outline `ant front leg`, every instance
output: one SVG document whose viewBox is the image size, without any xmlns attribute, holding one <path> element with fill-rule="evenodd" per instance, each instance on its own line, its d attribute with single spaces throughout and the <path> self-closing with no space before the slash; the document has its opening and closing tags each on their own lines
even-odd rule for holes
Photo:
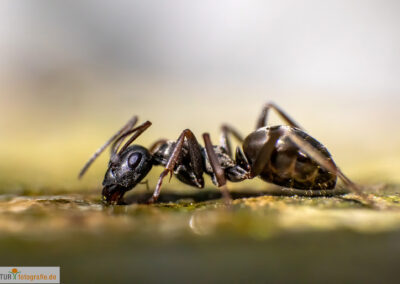
<svg viewBox="0 0 400 284">
<path fill-rule="evenodd" d="M 227 188 L 226 184 L 226 180 L 225 173 L 221 166 L 212 144 L 209 133 L 203 133 L 203 138 L 205 145 L 206 150 L 209 161 L 215 175 L 218 185 L 219 188 L 221 188 L 222 194 L 225 200 L 225 203 L 230 204 L 231 198 L 231 197 Z"/>
<path fill-rule="evenodd" d="M 274 109 L 277 113 L 289 126 L 294 127 L 301 129 L 304 129 L 297 123 L 288 115 L 276 105 L 271 102 L 266 104 L 263 108 L 261 113 L 257 121 L 256 128 L 256 129 L 267 126 L 268 114 L 270 109 Z"/>
<path fill-rule="evenodd" d="M 191 161 L 192 169 L 196 177 L 199 181 L 203 181 L 203 171 L 204 173 L 203 164 L 203 158 L 201 152 L 201 150 L 196 138 L 191 130 L 185 129 L 181 134 L 177 140 L 175 147 L 171 155 L 168 160 L 167 164 L 164 170 L 160 175 L 154 192 L 152 196 L 148 202 L 153 203 L 157 200 L 160 194 L 161 188 L 162 183 L 164 178 L 170 173 L 170 179 L 171 177 L 176 165 L 180 158 L 184 144 L 185 138 L 188 144 L 190 160 Z"/>
</svg>

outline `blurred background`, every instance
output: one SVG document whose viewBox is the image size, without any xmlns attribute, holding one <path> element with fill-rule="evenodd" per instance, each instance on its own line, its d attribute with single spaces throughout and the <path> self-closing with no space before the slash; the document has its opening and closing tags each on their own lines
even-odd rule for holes
<svg viewBox="0 0 400 284">
<path fill-rule="evenodd" d="M 235 126 L 245 135 L 251 132 L 263 104 L 271 100 L 283 108 L 313 136 L 326 145 L 344 171 L 356 180 L 367 183 L 399 182 L 400 156 L 399 112 L 400 94 L 400 63 L 399 2 L 391 0 L 301 1 L 176 1 L 63 1 L 1 1 L 0 17 L 0 188 L 2 192 L 15 192 L 28 186 L 33 189 L 57 187 L 68 190 L 99 189 L 109 155 L 103 155 L 80 183 L 76 178 L 79 169 L 99 146 L 134 114 L 153 122 L 153 126 L 137 141 L 146 146 L 160 137 L 176 139 L 184 128 L 191 128 L 200 140 L 201 134 L 208 130 L 217 143 L 220 123 L 227 122 Z M 157 169 L 149 178 L 150 186 L 154 187 Z M 281 123 L 275 117 L 272 123 Z"/>
<path fill-rule="evenodd" d="M 201 142 L 201 133 L 208 131 L 216 144 L 221 123 L 229 123 L 245 135 L 254 130 L 256 120 L 265 102 L 273 101 L 286 111 L 314 137 L 327 146 L 339 166 L 356 182 L 376 188 L 381 184 L 389 186 L 374 198 L 387 201 L 394 206 L 400 204 L 400 134 L 398 125 L 400 120 L 400 2 L 395 0 L 275 1 L 268 0 L 218 1 L 151 0 L 141 1 L 18 1 L 0 1 L 0 250 L 5 257 L 0 258 L 0 265 L 61 266 L 62 281 L 66 283 L 145 283 L 192 282 L 295 283 L 397 283 L 400 251 L 400 214 L 398 210 L 371 210 L 351 197 L 319 198 L 269 196 L 236 199 L 230 211 L 218 200 L 211 200 L 209 193 L 215 188 L 209 180 L 204 191 L 186 187 L 172 178 L 171 184 L 165 183 L 163 192 L 186 189 L 190 194 L 178 194 L 174 203 L 106 207 L 99 204 L 101 184 L 109 157 L 105 152 L 81 181 L 77 180 L 78 172 L 95 150 L 101 145 L 134 114 L 154 124 L 136 142 L 147 147 L 158 138 L 176 139 L 184 128 L 191 128 Z M 254 180 L 229 185 L 233 191 L 268 189 L 269 184 Z M 152 190 L 162 169 L 158 167 L 147 177 Z M 208 201 L 197 203 L 190 195 L 199 193 Z M 272 113 L 271 124 L 283 123 Z M 145 185 L 139 185 L 135 191 L 146 190 Z"/>
</svg>

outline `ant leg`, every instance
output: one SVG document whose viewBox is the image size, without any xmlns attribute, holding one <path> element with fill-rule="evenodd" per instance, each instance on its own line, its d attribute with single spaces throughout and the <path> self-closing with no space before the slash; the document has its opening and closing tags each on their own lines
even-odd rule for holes
<svg viewBox="0 0 400 284">
<path fill-rule="evenodd" d="M 268 114 L 270 109 L 274 109 L 278 114 L 289 126 L 294 127 L 301 129 L 303 129 L 302 127 L 291 118 L 282 110 L 276 105 L 274 103 L 270 102 L 264 106 L 260 115 L 257 121 L 256 128 L 256 129 L 267 126 L 267 124 Z"/>
<path fill-rule="evenodd" d="M 232 153 L 230 140 L 229 135 L 231 135 L 237 139 L 240 143 L 243 143 L 243 137 L 237 130 L 230 126 L 226 124 L 223 124 L 221 127 L 221 133 L 220 142 L 220 146 L 225 149 L 230 157 L 232 158 Z"/>
<path fill-rule="evenodd" d="M 268 132 L 268 136 L 266 142 L 262 148 L 260 150 L 250 170 L 250 178 L 253 178 L 259 175 L 263 170 L 267 162 L 270 161 L 272 153 L 275 148 L 276 143 L 278 139 L 283 135 L 280 131 L 272 131 L 272 130 Z"/>
<path fill-rule="evenodd" d="M 225 124 L 224 123 L 221 127 L 221 129 L 220 146 L 224 149 L 225 149 L 229 156 L 233 159 L 233 155 L 231 147 L 230 138 L 229 134 L 230 135 L 237 139 L 240 144 L 243 144 L 244 139 L 243 138 L 243 137 L 236 129 L 229 125 Z M 240 166 L 244 169 L 249 172 L 250 170 L 250 166 L 245 155 L 244 154 L 241 148 L 242 147 L 236 147 L 235 160 L 239 166 Z"/>
<path fill-rule="evenodd" d="M 146 186 L 146 190 L 149 191 L 150 187 L 149 186 L 149 182 L 147 179 L 144 181 L 138 183 L 141 184 L 145 184 Z"/>
<path fill-rule="evenodd" d="M 378 207 L 376 203 L 364 192 L 361 187 L 352 181 L 334 164 L 332 160 L 328 159 L 325 157 L 309 143 L 303 139 L 295 133 L 289 130 L 285 130 L 285 133 L 289 138 L 300 150 L 305 152 L 309 157 L 313 159 L 323 168 L 328 171 L 337 175 L 349 188 L 353 192 L 362 198 L 369 205 L 373 207 Z"/>
<path fill-rule="evenodd" d="M 154 192 L 152 197 L 147 201 L 150 203 L 157 201 L 161 190 L 161 186 L 164 178 L 166 176 L 170 173 L 170 178 L 172 178 L 172 174 L 176 165 L 179 160 L 182 150 L 185 139 L 188 143 L 190 159 L 193 170 L 197 178 L 202 180 L 203 172 L 203 158 L 200 147 L 195 136 L 190 129 L 185 129 L 181 134 L 177 140 L 175 147 L 171 155 L 168 160 L 167 164 L 164 170 L 160 175 Z"/>
<path fill-rule="evenodd" d="M 150 146 L 149 151 L 152 154 L 154 154 L 155 151 L 158 147 L 167 142 L 167 139 L 159 139 Z"/>
<path fill-rule="evenodd" d="M 229 192 L 227 189 L 226 184 L 225 172 L 224 171 L 221 167 L 217 156 L 214 150 L 210 137 L 209 133 L 204 133 L 203 136 L 204 141 L 207 154 L 210 163 L 217 180 L 218 186 L 219 187 L 221 188 L 222 194 L 227 204 L 230 203 L 231 199 Z"/>
</svg>

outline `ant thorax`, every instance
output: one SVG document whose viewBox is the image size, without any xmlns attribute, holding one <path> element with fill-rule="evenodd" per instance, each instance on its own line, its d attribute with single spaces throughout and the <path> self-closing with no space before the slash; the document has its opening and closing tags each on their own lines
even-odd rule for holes
<svg viewBox="0 0 400 284">
<path fill-rule="evenodd" d="M 218 159 L 220 166 L 224 171 L 227 179 L 233 182 L 237 182 L 246 179 L 247 171 L 238 166 L 235 161 L 231 158 L 223 147 L 214 144 L 213 148 Z M 194 177 L 193 168 L 190 158 L 189 147 L 186 140 L 183 145 L 182 150 L 174 170 L 174 173 L 179 180 L 187 184 L 196 186 L 197 187 L 202 187 L 201 184 L 197 184 Z M 167 166 L 166 165 L 176 145 L 176 142 L 169 140 L 157 147 L 153 153 L 153 163 L 157 165 Z M 206 149 L 199 144 L 198 147 L 200 148 L 203 160 L 202 165 L 204 172 L 211 177 L 212 182 L 216 185 L 218 185 L 216 178 L 208 157 Z"/>
</svg>

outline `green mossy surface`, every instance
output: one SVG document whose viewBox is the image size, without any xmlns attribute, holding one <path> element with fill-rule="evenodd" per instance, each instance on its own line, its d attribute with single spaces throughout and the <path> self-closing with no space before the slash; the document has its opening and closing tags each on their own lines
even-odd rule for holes
<svg viewBox="0 0 400 284">
<path fill-rule="evenodd" d="M 365 205 L 357 196 L 350 194 L 333 197 L 316 197 L 280 196 L 233 193 L 234 201 L 227 207 L 216 190 L 206 190 L 192 193 L 163 192 L 160 203 L 152 205 L 135 203 L 141 199 L 145 199 L 147 195 L 132 195 L 127 198 L 129 205 L 121 206 L 105 206 L 101 204 L 99 193 L 86 191 L 73 193 L 59 192 L 55 195 L 48 195 L 46 190 L 41 192 L 25 190 L 16 195 L 6 194 L 0 196 L 0 237 L 1 265 L 35 266 L 46 265 L 60 265 L 63 283 L 157 282 L 170 283 L 250 282 L 255 283 L 284 282 L 321 282 L 336 283 L 341 282 L 352 283 L 356 281 L 381 283 L 395 282 L 400 258 L 400 187 L 396 185 L 386 185 L 372 190 L 373 198 L 383 209 L 378 210 Z"/>
</svg>

